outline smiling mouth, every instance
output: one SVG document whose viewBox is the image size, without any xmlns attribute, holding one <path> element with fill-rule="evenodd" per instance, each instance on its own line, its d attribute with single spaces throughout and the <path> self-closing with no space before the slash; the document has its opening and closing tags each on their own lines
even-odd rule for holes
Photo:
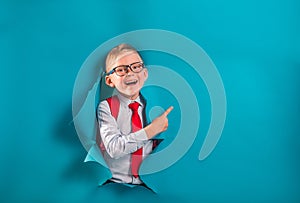
<svg viewBox="0 0 300 203">
<path fill-rule="evenodd" d="M 134 85 L 139 81 L 135 80 L 129 80 L 131 81 L 126 81 L 125 84 L 128 85 Z"/>
</svg>

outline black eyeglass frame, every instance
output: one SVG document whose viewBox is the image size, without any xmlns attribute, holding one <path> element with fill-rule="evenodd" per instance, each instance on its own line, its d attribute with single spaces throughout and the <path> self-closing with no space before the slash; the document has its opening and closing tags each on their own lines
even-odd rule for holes
<svg viewBox="0 0 300 203">
<path fill-rule="evenodd" d="M 135 62 L 131 64 L 127 65 L 121 65 L 117 66 L 107 73 L 106 72 L 106 76 L 108 76 L 114 73 L 115 73 L 119 76 L 121 76 L 119 77 L 123 76 L 128 73 L 128 69 L 129 67 L 131 71 L 135 73 L 138 73 L 142 71 L 145 67 L 144 63 L 140 61 L 139 62 Z M 118 75 L 118 73 L 116 71 L 117 67 L 118 68 L 120 67 L 125 67 L 126 69 L 126 73 L 123 75 Z M 141 64 L 142 66 L 141 70 L 137 72 L 136 71 L 132 69 L 132 66 L 136 64 Z"/>
</svg>

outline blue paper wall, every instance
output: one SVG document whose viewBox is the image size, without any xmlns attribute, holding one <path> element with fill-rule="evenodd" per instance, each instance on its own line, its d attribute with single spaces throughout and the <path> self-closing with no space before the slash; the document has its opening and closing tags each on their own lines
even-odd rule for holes
<svg viewBox="0 0 300 203">
<path fill-rule="evenodd" d="M 222 1 L 218 0 L 208 1 L 140 1 L 134 0 L 120 1 L 13 1 L 4 0 L 0 2 L 0 37 L 1 125 L 0 147 L 1 151 L 0 186 L 0 202 L 139 202 L 174 202 L 300 202 L 299 149 L 300 145 L 299 130 L 299 92 L 300 54 L 299 2 L 295 0 L 277 1 Z M 185 156 L 169 168 L 159 173 L 151 175 L 152 181 L 156 181 L 161 193 L 155 195 L 142 188 L 98 188 L 97 183 L 104 169 L 95 163 L 83 163 L 86 153 L 78 138 L 72 122 L 72 92 L 76 76 L 84 61 L 94 49 L 107 40 L 125 32 L 149 28 L 169 30 L 184 35 L 199 44 L 207 53 L 214 62 L 222 78 L 226 92 L 227 104 L 227 116 L 224 130 L 218 145 L 210 156 L 202 162 L 197 159 L 204 137 L 198 136 L 193 145 Z M 209 109 L 202 108 L 200 135 L 204 135 L 209 125 Z M 209 99 L 204 85 L 200 84 L 196 92 L 203 95 L 202 106 L 209 106 Z M 158 63 L 161 58 L 153 53 L 143 53 L 149 59 Z M 183 71 L 184 75 L 192 77 L 192 72 Z"/>
</svg>

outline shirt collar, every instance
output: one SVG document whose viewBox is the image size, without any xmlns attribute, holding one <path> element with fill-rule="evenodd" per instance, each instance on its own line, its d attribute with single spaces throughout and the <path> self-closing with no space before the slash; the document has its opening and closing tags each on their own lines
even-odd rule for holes
<svg viewBox="0 0 300 203">
<path fill-rule="evenodd" d="M 141 100 L 141 95 L 138 96 L 135 100 L 131 100 L 119 93 L 120 94 L 117 94 L 118 97 L 121 102 L 126 104 L 128 106 L 130 103 L 137 102 L 139 103 L 141 107 L 144 107 L 144 105 L 142 101 Z"/>
</svg>

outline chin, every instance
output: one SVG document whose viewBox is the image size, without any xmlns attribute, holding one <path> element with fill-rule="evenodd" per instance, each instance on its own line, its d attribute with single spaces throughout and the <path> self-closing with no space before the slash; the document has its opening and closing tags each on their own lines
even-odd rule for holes
<svg viewBox="0 0 300 203">
<path fill-rule="evenodd" d="M 122 94 L 128 98 L 132 98 L 137 96 L 139 95 L 139 91 L 137 92 L 123 92 Z M 134 99 L 135 99 L 136 98 L 134 98 Z"/>
</svg>

